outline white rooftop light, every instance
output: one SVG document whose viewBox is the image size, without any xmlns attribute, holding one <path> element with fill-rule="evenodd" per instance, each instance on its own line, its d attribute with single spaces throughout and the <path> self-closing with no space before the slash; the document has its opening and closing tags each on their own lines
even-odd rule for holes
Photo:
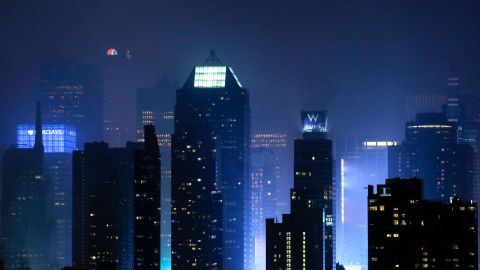
<svg viewBox="0 0 480 270">
<path fill-rule="evenodd" d="M 226 74 L 227 66 L 195 66 L 194 88 L 225 88 Z"/>
</svg>

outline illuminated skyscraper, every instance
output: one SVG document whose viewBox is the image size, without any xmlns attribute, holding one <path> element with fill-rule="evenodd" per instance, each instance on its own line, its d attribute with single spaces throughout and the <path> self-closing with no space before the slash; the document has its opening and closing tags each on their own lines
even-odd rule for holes
<svg viewBox="0 0 480 270">
<path fill-rule="evenodd" d="M 172 138 L 172 269 L 250 269 L 253 262 L 253 239 L 251 233 L 251 183 L 249 174 L 250 112 L 248 91 L 242 86 L 230 67 L 221 64 L 213 53 L 205 66 L 196 66 L 181 89 L 177 90 L 177 96 L 175 110 L 175 133 Z"/>
<path fill-rule="evenodd" d="M 51 226 L 50 243 L 49 262 L 53 268 L 58 269 L 67 265 L 71 265 L 72 259 L 72 227 L 72 153 L 76 148 L 76 131 L 74 127 L 70 125 L 58 124 L 42 124 L 42 131 L 43 143 L 45 151 L 44 161 L 45 165 L 45 174 L 49 183 L 47 190 L 47 210 L 48 218 L 53 221 Z M 23 124 L 17 126 L 17 146 L 20 148 L 33 148 L 36 135 L 35 125 L 27 125 Z"/>
<path fill-rule="evenodd" d="M 122 270 L 133 269 L 134 245 L 133 228 L 134 219 L 133 202 L 134 192 L 134 149 L 141 149 L 141 144 L 133 143 L 127 143 L 126 148 L 109 148 L 108 143 L 86 143 L 84 150 L 73 152 L 73 265 L 75 269 L 95 269 L 100 267 L 102 263 L 106 265 L 115 263 L 116 269 Z"/>
<path fill-rule="evenodd" d="M 161 251 L 161 269 L 170 269 L 171 265 L 171 135 L 174 131 L 174 115 L 173 111 L 175 95 L 176 84 L 165 78 L 164 78 L 153 87 L 149 88 L 138 88 L 136 94 L 136 102 L 137 142 L 144 142 L 144 125 L 154 125 L 156 130 L 157 138 L 162 158 L 161 179 L 161 197 L 162 201 L 161 212 L 161 240 L 162 244 Z"/>
<path fill-rule="evenodd" d="M 40 106 L 38 103 L 35 128 L 35 142 L 33 148 L 22 149 L 18 148 L 11 148 L 6 150 L 3 156 L 3 173 L 1 211 L 2 216 L 1 221 L 2 252 L 1 256 L 5 261 L 5 269 L 48 269 L 49 259 L 48 248 L 50 232 L 47 215 L 47 197 L 48 179 L 45 175 L 44 151 L 40 110 Z"/>
<path fill-rule="evenodd" d="M 336 159 L 336 188 L 337 198 L 336 217 L 337 261 L 342 262 L 347 269 L 367 269 L 368 261 L 367 206 L 358 202 L 364 200 L 368 193 L 366 188 L 370 184 L 380 184 L 380 179 L 385 179 L 388 175 L 388 147 L 396 145 L 398 142 L 391 140 L 380 140 L 365 136 L 359 136 L 348 138 L 336 138 L 334 142 L 335 155 Z"/>
<path fill-rule="evenodd" d="M 475 199 L 474 188 L 474 161 L 473 148 L 467 144 L 457 144 L 457 128 L 455 123 L 449 122 L 444 114 L 436 113 L 425 113 L 423 114 L 417 114 L 416 121 L 406 123 L 406 132 L 405 141 L 400 145 L 393 146 L 389 148 L 389 169 L 388 173 L 390 178 L 398 177 L 403 178 L 407 178 L 416 177 L 425 179 L 425 198 L 431 200 L 448 201 L 451 196 L 458 196 L 463 199 Z"/>
<path fill-rule="evenodd" d="M 78 134 L 77 139 L 79 146 L 88 141 L 100 141 L 103 137 L 103 109 L 102 75 L 100 71 L 89 65 L 77 63 L 61 63 L 53 65 L 47 65 L 42 68 L 41 88 L 42 102 L 45 113 L 45 122 L 51 124 L 65 124 L 74 126 Z"/>
<path fill-rule="evenodd" d="M 400 269 L 478 269 L 477 248 L 477 204 L 470 202 L 463 202 L 455 197 L 444 203 L 426 200 L 423 198 L 422 179 L 400 179 L 387 179 L 385 184 L 377 185 L 376 193 L 373 186 L 368 186 L 368 236 L 369 270 Z"/>
<path fill-rule="evenodd" d="M 160 152 L 154 126 L 150 125 L 145 126 L 145 138 L 144 149 L 135 150 L 134 177 L 134 269 L 153 269 L 158 270 L 160 267 L 160 229 L 161 224 L 160 215 L 161 208 L 160 193 L 160 181 L 161 175 L 160 156 Z"/>
<path fill-rule="evenodd" d="M 310 112 L 302 112 L 303 130 L 303 138 L 294 141 L 294 186 L 291 192 L 291 214 L 284 214 L 281 224 L 271 219 L 267 219 L 267 247 L 266 251 L 267 257 L 267 270 L 318 269 L 331 270 L 335 268 L 335 232 L 334 228 L 335 220 L 335 199 L 333 170 L 332 141 L 326 136 L 327 126 L 327 117 L 325 111 L 314 111 Z"/>
</svg>

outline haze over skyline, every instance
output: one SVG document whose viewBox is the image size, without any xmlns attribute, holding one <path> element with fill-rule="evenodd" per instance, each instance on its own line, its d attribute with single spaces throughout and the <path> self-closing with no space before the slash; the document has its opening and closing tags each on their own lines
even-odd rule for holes
<svg viewBox="0 0 480 270">
<path fill-rule="evenodd" d="M 33 108 L 31 100 L 39 96 L 39 68 L 44 64 L 66 61 L 78 61 L 98 67 L 105 73 L 113 69 L 112 79 L 123 78 L 122 86 L 116 90 L 106 86 L 104 90 L 105 115 L 121 121 L 122 128 L 130 128 L 129 135 L 134 140 L 134 95 L 136 87 L 149 86 L 165 76 L 182 86 L 193 66 L 203 63 L 210 49 L 214 49 L 223 63 L 232 66 L 244 85 L 251 90 L 253 122 L 257 115 L 287 116 L 286 124 L 298 129 L 298 110 L 321 108 L 329 110 L 331 131 L 334 135 L 375 134 L 382 136 L 403 137 L 404 99 L 407 94 L 424 93 L 446 93 L 446 80 L 454 66 L 462 87 L 475 91 L 479 86 L 480 39 L 476 30 L 480 25 L 480 8 L 472 1 L 341 1 L 245 1 L 241 3 L 226 1 L 100 1 L 67 1 L 49 0 L 40 2 L 4 1 L 0 2 L 0 33 L 4 40 L 0 46 L 0 127 L 11 131 L 18 122 L 32 122 Z M 116 48 L 123 59 L 128 49 L 132 60 L 121 62 L 105 55 L 108 48 Z M 4 144 L 14 143 L 14 132 L 5 135 Z"/>
</svg>

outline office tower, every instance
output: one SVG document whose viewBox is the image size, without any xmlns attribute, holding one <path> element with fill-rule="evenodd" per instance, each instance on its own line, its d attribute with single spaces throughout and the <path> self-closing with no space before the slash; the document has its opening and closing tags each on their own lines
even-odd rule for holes
<svg viewBox="0 0 480 270">
<path fill-rule="evenodd" d="M 108 143 L 85 143 L 84 151 L 74 151 L 73 156 L 73 268 L 78 269 L 92 269 L 100 267 L 100 264 L 115 264 L 116 269 L 133 269 L 133 229 L 134 217 L 133 213 L 134 159 L 134 149 L 141 149 L 141 145 L 134 143 L 127 143 L 126 148 L 109 148 Z"/>
<path fill-rule="evenodd" d="M 161 180 L 161 197 L 162 201 L 161 214 L 161 269 L 171 269 L 171 135 L 174 131 L 174 115 L 173 111 L 175 95 L 176 84 L 166 78 L 162 78 L 154 87 L 137 89 L 136 96 L 136 100 L 137 142 L 144 142 L 144 125 L 154 125 L 157 133 L 157 138 L 162 159 Z"/>
<path fill-rule="evenodd" d="M 101 72 L 95 68 L 89 65 L 72 62 L 47 65 L 41 68 L 41 89 L 42 103 L 45 109 L 45 122 L 51 124 L 64 124 L 73 125 L 76 129 L 78 134 L 77 139 L 79 146 L 88 141 L 100 141 L 103 137 L 103 100 L 102 85 L 103 81 Z"/>
<path fill-rule="evenodd" d="M 410 121 L 415 118 L 416 113 L 422 113 L 441 112 L 442 106 L 447 100 L 447 95 L 443 94 L 431 94 L 426 93 L 422 94 L 411 94 L 406 97 L 405 102 L 405 121 Z"/>
<path fill-rule="evenodd" d="M 388 176 L 388 147 L 398 144 L 395 140 L 387 139 L 382 139 L 366 136 L 355 136 L 357 137 L 341 138 L 335 139 L 334 144 L 336 163 L 336 192 L 337 196 L 336 207 L 336 243 L 337 250 L 336 255 L 337 261 L 341 262 L 347 269 L 367 269 L 368 261 L 367 209 L 367 206 L 358 202 L 364 200 L 367 196 L 367 185 L 380 183 L 379 179 L 386 179 Z"/>
<path fill-rule="evenodd" d="M 74 127 L 70 125 L 60 124 L 42 124 L 42 130 L 43 144 L 45 149 L 44 162 L 45 174 L 49 181 L 47 192 L 47 215 L 51 223 L 49 262 L 54 269 L 59 269 L 64 266 L 71 265 L 72 241 L 72 223 L 72 153 L 76 148 L 76 131 Z M 17 148 L 32 148 L 34 145 L 36 133 L 34 124 L 22 124 L 17 126 Z"/>
<path fill-rule="evenodd" d="M 373 186 L 369 186 L 368 190 L 369 258 L 369 270 L 383 269 L 478 269 L 477 248 L 477 225 L 476 204 L 471 202 L 462 202 L 456 197 L 451 198 L 449 202 L 436 202 L 424 199 L 421 179 L 396 179 L 387 179 L 385 184 L 377 185 L 376 193 Z"/>
<path fill-rule="evenodd" d="M 284 214 L 281 223 L 277 222 L 272 219 L 267 219 L 266 223 L 267 237 L 267 246 L 266 250 L 267 258 L 267 270 L 280 269 L 335 269 L 335 232 L 334 227 L 335 219 L 334 212 L 335 200 L 333 172 L 332 141 L 326 136 L 327 126 L 327 117 L 325 111 L 303 111 L 302 115 L 303 127 L 303 138 L 294 140 L 294 186 L 291 192 L 291 214 Z"/>
<path fill-rule="evenodd" d="M 251 144 L 251 160 L 252 194 L 252 232 L 255 239 L 255 269 L 265 269 L 265 218 L 281 218 L 281 213 L 287 212 L 286 207 L 288 198 L 284 198 L 284 190 L 291 187 L 286 182 L 287 177 L 289 177 L 287 159 L 288 154 L 287 145 L 287 135 L 283 133 L 257 133 L 252 135 Z"/>
<path fill-rule="evenodd" d="M 411 122 L 407 122 L 406 129 L 405 141 L 400 145 L 389 147 L 389 177 L 393 178 L 397 177 L 406 178 L 416 177 L 425 179 L 425 198 L 431 200 L 447 201 L 451 196 L 458 196 L 469 200 L 474 198 L 474 192 L 473 150 L 470 146 L 457 143 L 457 130 L 456 125 L 448 121 L 445 115 L 440 113 L 426 113 L 424 114 L 417 114 L 416 120 Z"/>
<path fill-rule="evenodd" d="M 35 142 L 33 148 L 24 149 L 12 148 L 6 150 L 3 157 L 3 174 L 1 210 L 2 217 L 1 222 L 2 249 L 3 253 L 0 257 L 5 260 L 5 269 L 48 269 L 48 245 L 50 233 L 47 216 L 47 200 L 46 196 L 48 183 L 44 170 L 44 148 L 42 140 L 42 128 L 39 102 L 37 104 L 35 131 Z"/>
<path fill-rule="evenodd" d="M 213 52 L 204 66 L 196 66 L 181 89 L 177 90 L 175 113 L 175 133 L 172 138 L 172 269 L 251 269 L 253 258 L 253 241 L 251 234 L 250 193 L 251 185 L 249 173 L 250 113 L 248 91 L 242 86 L 230 67 L 221 64 Z"/>
<path fill-rule="evenodd" d="M 160 269 L 160 228 L 161 224 L 160 213 L 161 208 L 160 193 L 160 180 L 161 176 L 160 157 L 160 152 L 154 126 L 148 124 L 145 128 L 145 138 L 144 149 L 135 151 L 134 172 L 134 259 L 135 269 Z"/>
</svg>

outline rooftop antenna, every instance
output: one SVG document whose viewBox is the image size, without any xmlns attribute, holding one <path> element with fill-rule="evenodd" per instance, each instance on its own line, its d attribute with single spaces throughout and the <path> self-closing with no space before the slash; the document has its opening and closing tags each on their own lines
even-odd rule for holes
<svg viewBox="0 0 480 270">
<path fill-rule="evenodd" d="M 221 61 L 220 60 L 216 55 L 214 50 L 212 49 L 208 57 L 205 62 L 206 62 L 207 65 L 212 66 L 222 65 Z"/>
</svg>

